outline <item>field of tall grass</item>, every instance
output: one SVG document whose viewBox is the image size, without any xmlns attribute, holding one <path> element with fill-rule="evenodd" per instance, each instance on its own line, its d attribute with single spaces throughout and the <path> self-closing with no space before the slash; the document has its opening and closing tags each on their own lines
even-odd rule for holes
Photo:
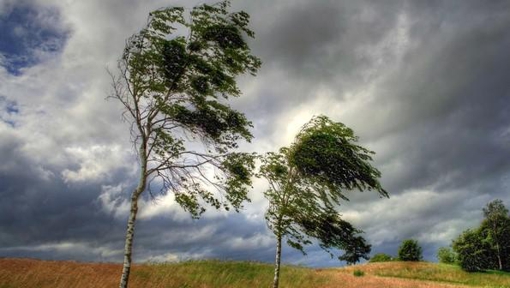
<svg viewBox="0 0 510 288">
<path fill-rule="evenodd" d="M 510 287 L 510 273 L 466 273 L 454 266 L 428 263 L 391 262 L 367 264 L 340 268 L 316 269 L 284 265 L 282 269 L 280 288 L 308 288 L 312 287 L 327 288 L 339 287 L 344 288 L 426 288 L 471 287 L 497 288 Z M 271 264 L 248 262 L 233 262 L 210 260 L 176 263 L 154 264 L 138 264 L 133 267 L 130 279 L 130 287 L 179 288 L 214 288 L 218 287 L 233 288 L 254 288 L 271 286 L 273 275 L 273 268 Z M 85 263 L 66 261 L 46 261 L 30 259 L 0 259 L 0 288 L 68 288 L 72 287 L 95 288 L 117 287 L 121 269 L 121 264 L 101 263 Z"/>
<path fill-rule="evenodd" d="M 162 288 L 177 287 L 181 288 L 202 287 L 213 288 L 228 287 L 269 287 L 272 282 L 273 270 L 272 265 L 250 262 L 232 262 L 209 260 L 205 261 L 194 261 L 179 263 L 133 265 L 130 280 L 130 287 L 145 287 Z M 68 288 L 72 287 L 89 288 L 117 287 L 122 268 L 120 264 L 96 263 L 84 263 L 64 261 L 45 261 L 29 259 L 0 259 L 0 288 L 23 288 L 27 287 L 50 288 Z M 302 267 L 284 266 L 282 270 L 281 287 L 324 287 L 328 280 L 327 276 L 318 274 L 313 270 Z"/>
<path fill-rule="evenodd" d="M 465 285 L 472 287 L 502 288 L 506 287 L 510 287 L 510 273 L 495 271 L 469 273 L 461 270 L 460 266 L 445 264 L 440 264 L 424 262 L 385 262 L 381 263 L 372 263 L 368 265 L 362 265 L 356 266 L 356 269 L 360 269 L 366 273 L 377 276 L 404 279 L 411 279 Z M 354 267 L 344 269 L 344 272 L 349 271 Z"/>
</svg>

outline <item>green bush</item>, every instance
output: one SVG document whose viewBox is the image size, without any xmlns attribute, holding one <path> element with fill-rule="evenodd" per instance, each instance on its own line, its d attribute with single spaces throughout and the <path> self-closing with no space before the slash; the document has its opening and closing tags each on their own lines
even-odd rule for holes
<svg viewBox="0 0 510 288">
<path fill-rule="evenodd" d="M 453 252 L 451 248 L 447 247 L 442 247 L 438 249 L 437 254 L 437 258 L 440 263 L 449 264 L 454 264 L 456 261 L 456 257 L 457 259 L 455 252 Z"/>
<path fill-rule="evenodd" d="M 458 261 L 461 267 L 464 271 L 471 272 L 482 271 L 495 268 L 491 248 L 487 241 L 484 241 L 480 230 L 467 229 L 458 238 L 453 241 L 453 250 L 458 254 Z"/>
<path fill-rule="evenodd" d="M 384 262 L 386 262 L 393 261 L 393 257 L 387 254 L 383 253 L 377 253 L 377 254 L 370 258 L 369 263 Z"/>
<path fill-rule="evenodd" d="M 365 275 L 364 271 L 358 270 L 354 270 L 353 275 L 356 277 L 361 277 Z"/>
<path fill-rule="evenodd" d="M 406 239 L 408 240 L 404 240 L 399 248 L 398 253 L 399 260 L 404 261 L 421 261 L 422 259 L 422 249 L 419 245 L 417 241 L 412 239 Z"/>
</svg>

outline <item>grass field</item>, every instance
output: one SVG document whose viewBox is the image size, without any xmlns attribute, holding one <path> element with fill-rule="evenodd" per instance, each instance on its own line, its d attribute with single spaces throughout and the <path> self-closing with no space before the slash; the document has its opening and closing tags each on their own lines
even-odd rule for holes
<svg viewBox="0 0 510 288">
<path fill-rule="evenodd" d="M 510 287 L 510 273 L 465 273 L 455 266 L 424 263 L 389 262 L 360 265 L 344 268 L 318 269 L 290 266 L 283 266 L 281 278 L 281 288 L 306 288 L 315 287 L 330 288 L 337 287 L 352 288 L 356 287 L 379 288 L 393 287 L 402 288 L 485 287 Z M 152 264 L 134 265 L 131 276 L 130 287 L 181 288 L 251 287 L 249 288 L 270 287 L 273 275 L 273 265 L 250 262 L 228 262 L 209 260 L 205 261 L 196 261 L 173 264 Z M 121 264 L 93 263 L 84 263 L 64 261 L 45 261 L 29 259 L 0 259 L 0 288 L 19 288 L 24 287 L 56 288 L 83 287 L 88 288 L 117 287 L 121 269 Z M 354 274 L 364 274 L 356 277 Z"/>
<path fill-rule="evenodd" d="M 496 288 L 510 288 L 510 273 L 492 271 L 480 273 L 468 273 L 461 270 L 459 266 L 424 262 L 384 262 L 382 263 L 374 263 L 338 269 L 341 273 L 350 273 L 356 270 L 361 270 L 367 275 L 371 275 L 388 279 L 409 279 L 431 283 L 456 285 L 455 287 L 473 287 Z"/>
</svg>

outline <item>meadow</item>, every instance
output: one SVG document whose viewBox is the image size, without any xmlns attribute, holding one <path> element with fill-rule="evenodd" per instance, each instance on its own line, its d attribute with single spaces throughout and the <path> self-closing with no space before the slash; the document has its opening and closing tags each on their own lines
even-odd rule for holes
<svg viewBox="0 0 510 288">
<path fill-rule="evenodd" d="M 356 287 L 379 288 L 393 287 L 410 288 L 474 287 L 495 288 L 510 287 L 510 273 L 493 272 L 481 273 L 465 273 L 456 266 L 421 262 L 387 262 L 358 265 L 340 268 L 315 269 L 303 267 L 283 265 L 282 270 L 280 288 L 308 288 L 313 287 L 330 288 L 337 287 L 352 288 Z M 273 265 L 264 263 L 204 260 L 178 263 L 148 263 L 134 265 L 130 280 L 130 287 L 179 288 L 213 288 L 270 287 L 273 276 Z M 27 288 L 31 287 L 50 288 L 64 288 L 75 287 L 96 288 L 117 287 L 121 269 L 121 264 L 103 263 L 84 263 L 68 261 L 46 261 L 30 259 L 6 259 L 0 259 L 0 288 Z"/>
</svg>

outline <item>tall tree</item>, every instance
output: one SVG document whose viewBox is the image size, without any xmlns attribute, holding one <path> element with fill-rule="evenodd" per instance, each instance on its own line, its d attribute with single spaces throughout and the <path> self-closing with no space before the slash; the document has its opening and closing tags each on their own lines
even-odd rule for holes
<svg viewBox="0 0 510 288">
<path fill-rule="evenodd" d="M 269 227 L 276 236 L 276 251 L 273 287 L 277 288 L 279 284 L 281 257 L 282 239 L 286 238 L 288 245 L 304 253 L 304 245 L 311 244 L 312 239 L 317 239 L 321 248 L 331 253 L 332 248 L 342 249 L 346 253 L 338 258 L 354 264 L 362 258 L 368 259 L 370 246 L 359 234 L 363 232 L 355 228 L 349 223 L 341 219 L 335 208 L 342 200 L 348 200 L 345 194 L 345 190 L 374 190 L 384 197 L 389 196 L 377 181 L 381 173 L 370 164 L 372 152 L 356 144 L 358 140 L 353 131 L 341 123 L 334 122 L 325 116 L 316 116 L 304 125 L 289 148 L 281 148 L 278 153 L 270 152 L 263 157 L 259 175 L 267 179 L 269 183 L 269 189 L 264 193 L 269 202 L 269 207 L 266 213 L 266 219 Z"/>
<path fill-rule="evenodd" d="M 483 237 L 491 246 L 494 252 L 498 262 L 497 265 L 499 270 L 505 270 L 509 268 L 510 245 L 510 218 L 508 214 L 509 212 L 500 199 L 497 199 L 488 203 L 483 209 L 484 220 L 481 225 L 480 229 Z"/>
<path fill-rule="evenodd" d="M 243 201 L 248 200 L 247 194 L 254 165 L 253 155 L 234 152 L 240 140 L 249 140 L 253 137 L 249 130 L 251 124 L 242 113 L 232 109 L 227 103 L 230 97 L 238 97 L 241 93 L 236 83 L 236 76 L 246 73 L 255 75 L 261 63 L 259 59 L 252 55 L 245 38 L 255 36 L 248 27 L 249 15 L 243 11 L 229 13 L 230 2 L 226 0 L 213 5 L 200 5 L 187 12 L 181 7 L 173 7 L 156 10 L 150 13 L 146 26 L 138 33 L 129 38 L 118 64 L 119 71 L 118 76 L 112 74 L 113 88 L 112 97 L 120 101 L 125 109 L 124 116 L 131 124 L 132 141 L 137 150 L 140 169 L 138 186 L 131 194 L 131 206 L 126 235 L 124 261 L 120 287 L 127 287 L 129 276 L 135 224 L 140 196 L 146 191 L 151 191 L 151 183 L 157 183 L 162 193 L 174 193 L 176 201 L 195 218 L 205 211 L 204 204 L 209 204 L 216 208 L 239 209 Z"/>
</svg>

